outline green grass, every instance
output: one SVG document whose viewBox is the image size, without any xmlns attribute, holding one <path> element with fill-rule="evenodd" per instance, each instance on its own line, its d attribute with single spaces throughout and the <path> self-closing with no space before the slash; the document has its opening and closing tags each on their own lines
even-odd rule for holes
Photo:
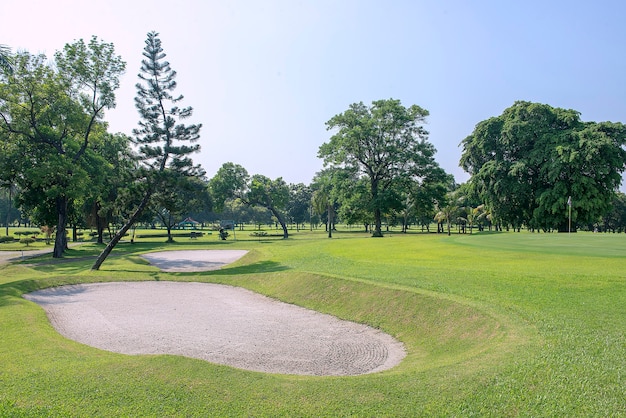
<svg viewBox="0 0 626 418">
<path fill-rule="evenodd" d="M 501 233 L 468 235 L 398 234 L 375 240 L 360 232 L 339 231 L 329 240 L 323 232 L 301 231 L 288 240 L 253 238 L 237 231 L 237 241 L 219 241 L 215 235 L 166 245 L 161 238 L 120 245 L 98 273 L 88 270 L 101 247 L 91 243 L 70 250 L 64 262 L 53 261 L 47 256 L 0 268 L 0 416 L 505 416 L 626 416 L 626 235 Z M 274 375 L 246 371 L 175 356 L 127 356 L 99 350 L 62 338 L 49 324 L 42 309 L 20 297 L 26 292 L 59 284 L 118 280 L 170 280 L 216 282 L 245 287 L 272 297 L 382 329 L 405 343 L 408 357 L 397 367 L 382 373 L 349 377 L 313 377 Z M 201 273 L 162 273 L 136 255 L 151 250 L 188 249 L 250 249 L 248 256 L 220 271 Z"/>
</svg>

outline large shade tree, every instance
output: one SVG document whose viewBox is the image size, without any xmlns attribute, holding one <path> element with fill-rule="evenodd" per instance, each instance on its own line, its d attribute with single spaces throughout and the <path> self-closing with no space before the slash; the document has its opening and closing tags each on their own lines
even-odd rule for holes
<svg viewBox="0 0 626 418">
<path fill-rule="evenodd" d="M 52 207 L 56 218 L 56 237 L 53 256 L 57 258 L 61 257 L 66 247 L 66 229 L 70 202 L 85 191 L 88 186 L 89 178 L 84 157 L 92 148 L 92 133 L 103 120 L 104 110 L 115 107 L 115 91 L 119 85 L 119 78 L 124 71 L 125 64 L 115 52 L 112 44 L 103 42 L 94 37 L 87 43 L 82 40 L 66 45 L 63 50 L 56 53 L 54 63 L 49 62 L 44 55 L 33 55 L 23 52 L 15 55 L 13 71 L 6 75 L 6 82 L 0 83 L 0 129 L 4 130 L 15 143 L 21 156 L 19 181 L 24 193 L 31 193 L 33 207 L 43 213 Z"/>
<path fill-rule="evenodd" d="M 168 177 L 183 175 L 188 176 L 201 176 L 205 172 L 198 166 L 193 164 L 190 154 L 199 151 L 198 141 L 201 124 L 186 125 L 181 121 L 192 116 L 193 111 L 191 107 L 179 107 L 179 103 L 183 98 L 182 94 L 174 97 L 173 93 L 177 86 L 176 73 L 165 58 L 161 42 L 156 32 L 149 32 L 145 44 L 142 63 L 139 75 L 140 82 L 136 84 L 137 94 L 135 98 L 135 104 L 140 116 L 139 127 L 133 131 L 134 140 L 139 147 L 138 156 L 143 168 L 142 187 L 143 198 L 136 209 L 98 257 L 91 269 L 97 270 L 120 240 L 140 217 L 150 202 L 153 195 L 159 187 L 165 187 Z"/>
<path fill-rule="evenodd" d="M 324 160 L 325 167 L 344 167 L 357 169 L 368 181 L 368 209 L 372 213 L 374 222 L 373 236 L 382 236 L 381 224 L 382 214 L 389 210 L 402 207 L 402 196 L 398 193 L 410 180 L 424 177 L 432 168 L 437 166 L 434 160 L 435 148 L 427 141 L 428 133 L 423 126 L 428 115 L 428 111 L 416 105 L 405 108 L 399 100 L 390 99 L 374 101 L 369 107 L 360 102 L 350 105 L 348 110 L 331 118 L 326 124 L 328 129 L 335 132 L 329 141 L 320 147 L 318 156 Z"/>
<path fill-rule="evenodd" d="M 473 191 L 479 195 L 494 215 L 507 224 L 517 228 L 524 225 L 534 228 L 568 230 L 568 201 L 572 202 L 572 222 L 586 223 L 595 221 L 609 209 L 614 194 L 621 182 L 621 174 L 626 167 L 626 126 L 620 123 L 604 122 L 582 122 L 577 111 L 556 108 L 543 104 L 519 101 L 504 111 L 502 115 L 480 122 L 472 134 L 462 141 L 463 152 L 460 165 L 471 175 L 470 183 Z"/>
<path fill-rule="evenodd" d="M 240 165 L 229 162 L 222 165 L 216 174 L 208 183 L 217 213 L 223 210 L 225 202 L 232 199 L 238 199 L 246 205 L 263 207 L 270 211 L 283 230 L 283 238 L 288 238 L 288 231 L 283 212 L 286 208 L 289 200 L 289 187 L 282 178 L 272 179 L 258 174 L 250 176 L 245 168 Z"/>
</svg>

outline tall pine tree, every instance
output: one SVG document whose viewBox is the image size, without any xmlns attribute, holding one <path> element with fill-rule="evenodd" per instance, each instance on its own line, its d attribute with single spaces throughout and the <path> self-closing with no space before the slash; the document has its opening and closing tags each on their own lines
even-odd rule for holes
<svg viewBox="0 0 626 418">
<path fill-rule="evenodd" d="M 203 174 L 202 168 L 193 164 L 190 154 L 199 151 L 200 147 L 197 143 L 201 124 L 185 125 L 179 121 L 190 117 L 193 111 L 191 107 L 181 108 L 176 104 L 183 99 L 182 95 L 174 96 L 173 92 L 176 88 L 176 72 L 172 70 L 164 52 L 158 35 L 155 31 L 148 33 L 142 61 L 141 71 L 138 75 L 140 82 L 136 84 L 137 92 L 135 104 L 140 116 L 139 127 L 133 131 L 134 141 L 139 147 L 139 155 L 144 173 L 145 185 L 144 197 L 132 215 L 104 249 L 92 267 L 93 270 L 98 270 L 115 246 L 137 220 L 148 205 L 153 194 L 170 174 L 181 174 L 190 176 Z"/>
</svg>

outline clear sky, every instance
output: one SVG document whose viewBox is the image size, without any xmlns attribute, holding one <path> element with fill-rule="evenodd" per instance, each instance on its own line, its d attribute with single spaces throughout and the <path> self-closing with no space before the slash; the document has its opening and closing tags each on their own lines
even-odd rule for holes
<svg viewBox="0 0 626 418">
<path fill-rule="evenodd" d="M 353 103 L 392 98 L 401 100 L 404 106 L 416 104 L 430 111 L 427 127 L 440 165 L 462 183 L 468 177 L 458 166 L 461 153 L 460 142 L 471 133 L 478 122 L 499 114 L 517 100 L 528 100 L 579 111 L 585 121 L 626 121 L 626 56 L 624 52 L 626 3 L 621 1 L 531 0 L 510 2 L 499 0 L 452 0 L 448 1 L 398 0 L 220 0 L 111 0 L 94 2 L 81 0 L 11 0 L 1 6 L 0 42 L 14 49 L 51 54 L 75 40 L 95 36 L 113 44 L 128 66 L 117 94 L 117 108 L 106 113 L 112 132 L 130 133 L 139 120 L 133 101 L 146 33 L 157 30 L 172 67 L 178 73 L 176 93 L 186 96 L 182 104 L 195 108 L 191 122 L 202 123 L 201 153 L 194 156 L 211 178 L 224 162 L 241 163 L 250 173 L 283 178 L 290 183 L 309 183 L 323 163 L 317 156 L 318 147 L 331 137 L 324 123 Z"/>
</svg>

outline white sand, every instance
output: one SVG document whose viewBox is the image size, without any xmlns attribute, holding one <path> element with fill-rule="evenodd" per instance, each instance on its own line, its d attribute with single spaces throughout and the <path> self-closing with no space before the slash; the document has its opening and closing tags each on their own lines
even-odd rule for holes
<svg viewBox="0 0 626 418">
<path fill-rule="evenodd" d="M 244 256 L 249 251 L 243 250 L 184 250 L 180 251 L 173 251 L 155 252 L 144 254 L 141 257 L 147 260 L 152 264 L 158 266 L 162 271 L 169 272 L 187 272 L 215 270 L 233 262 Z"/>
<path fill-rule="evenodd" d="M 396 366 L 405 356 L 403 345 L 392 337 L 373 328 L 274 300 L 241 288 L 216 284 L 172 282 L 127 282 L 77 285 L 46 289 L 23 296 L 45 308 L 52 325 L 65 337 L 100 349 L 127 354 L 172 354 L 196 358 L 249 370 L 286 374 L 317 375 L 354 375 L 382 371 Z M 228 254 L 222 253 L 210 260 L 223 263 Z M 210 255 L 205 250 L 202 256 L 204 262 L 209 262 Z M 169 260 L 180 260 L 181 255 L 172 253 Z M 162 253 L 157 257 L 167 264 L 167 256 Z"/>
</svg>

